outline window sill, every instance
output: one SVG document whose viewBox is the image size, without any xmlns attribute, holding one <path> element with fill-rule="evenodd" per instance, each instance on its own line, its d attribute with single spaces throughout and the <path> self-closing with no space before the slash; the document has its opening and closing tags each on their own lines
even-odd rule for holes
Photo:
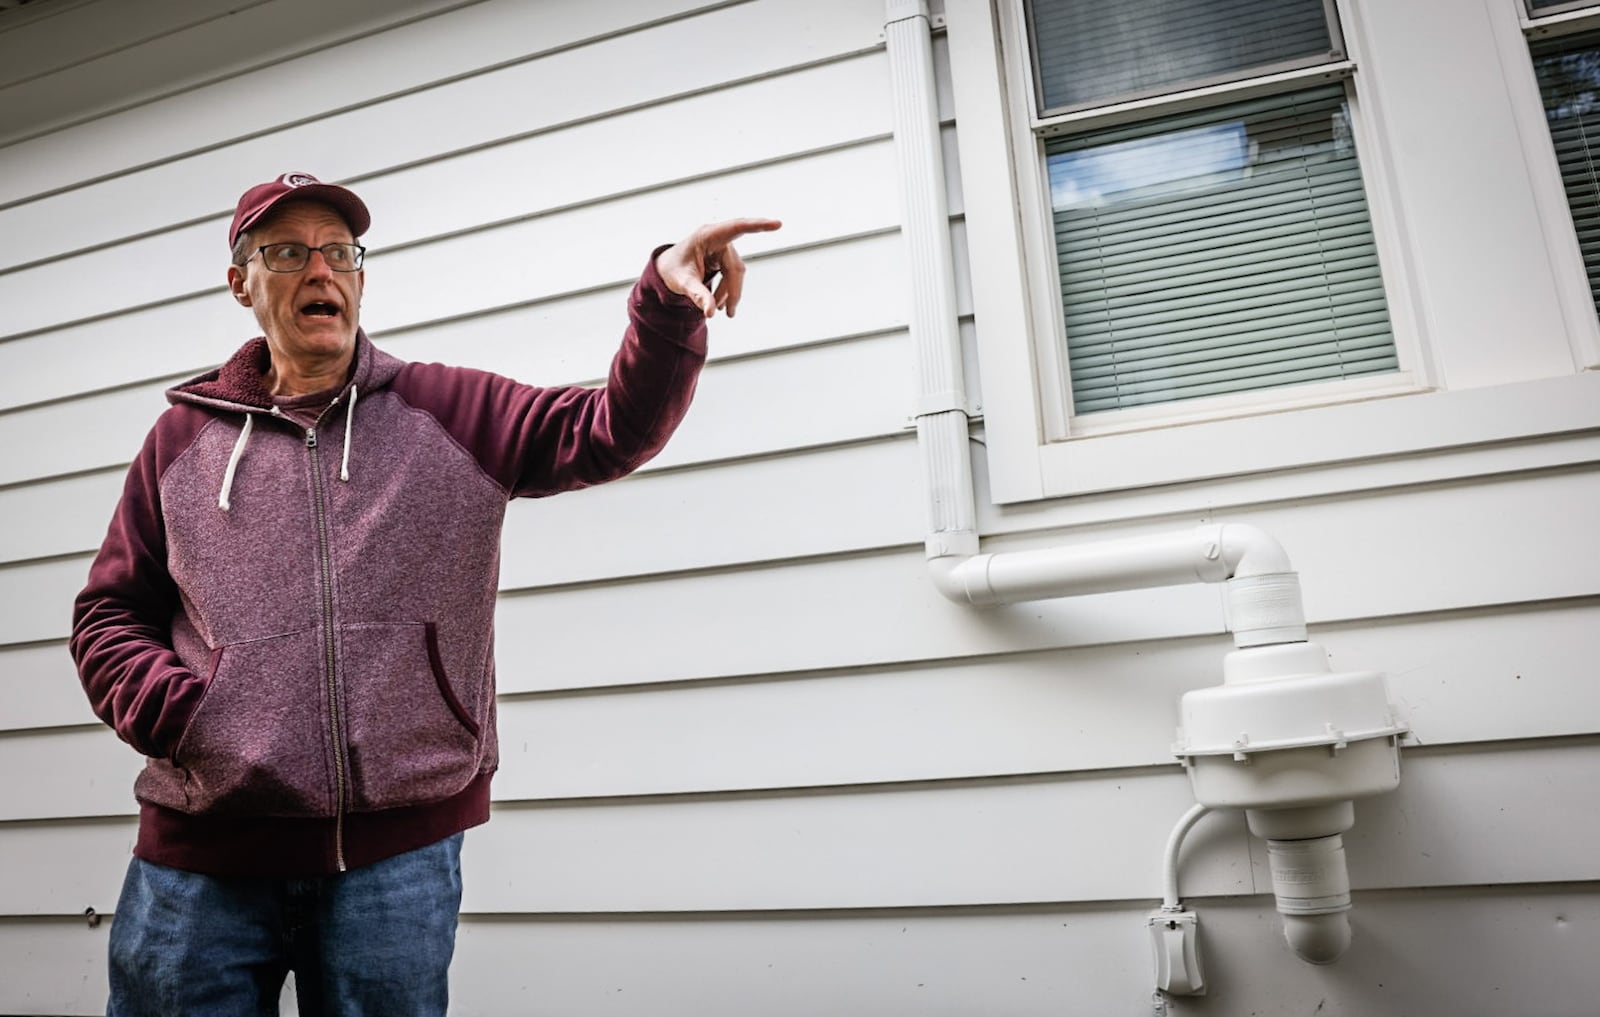
<svg viewBox="0 0 1600 1017">
<path fill-rule="evenodd" d="M 1101 434 L 1037 446 L 1037 485 L 1021 477 L 991 476 L 997 504 L 1140 488 L 1372 460 L 1600 429 L 1600 373 L 1591 373 L 1469 390 L 1429 392 L 1143 430 Z"/>
</svg>

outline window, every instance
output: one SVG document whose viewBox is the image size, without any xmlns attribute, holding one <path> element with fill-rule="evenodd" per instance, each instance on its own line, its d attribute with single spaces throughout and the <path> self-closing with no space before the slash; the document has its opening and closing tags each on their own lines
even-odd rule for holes
<svg viewBox="0 0 1600 1017">
<path fill-rule="evenodd" d="M 1529 13 L 1533 16 L 1540 16 L 1568 11 L 1592 5 L 1593 0 L 1528 0 Z"/>
<path fill-rule="evenodd" d="M 1600 169 L 1595 165 L 1600 156 L 1600 30 L 1536 42 L 1531 47 L 1536 75 L 1564 189 L 1579 242 L 1591 292 L 1596 306 L 1600 310 Z"/>
<path fill-rule="evenodd" d="M 1022 0 L 1034 97 L 1030 131 L 1047 231 L 1037 246 L 1054 248 L 1047 287 L 1060 295 L 1042 335 L 1057 345 L 1055 376 L 1041 379 L 1061 409 L 1046 437 L 1065 438 L 1117 412 L 1171 404 L 1386 374 L 1400 370 L 1351 122 L 1347 57 L 1332 4 L 1317 0 Z"/>
</svg>

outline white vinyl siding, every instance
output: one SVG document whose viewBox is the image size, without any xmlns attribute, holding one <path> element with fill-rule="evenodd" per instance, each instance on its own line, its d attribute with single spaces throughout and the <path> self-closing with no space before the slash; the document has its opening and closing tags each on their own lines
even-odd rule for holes
<svg viewBox="0 0 1600 1017">
<path fill-rule="evenodd" d="M 1193 796 L 1170 748 L 1181 693 L 1216 683 L 1229 642 L 1216 589 L 1182 586 L 973 611 L 938 595 L 923 564 L 923 460 L 907 425 L 914 370 L 881 0 L 436 0 L 86 0 L 0 35 L 0 708 L 0 855 L 0 1013 L 86 1015 L 105 1010 L 105 945 L 135 828 L 137 756 L 90 715 L 65 649 L 71 609 L 139 441 L 172 382 L 212 366 L 255 330 L 223 288 L 226 220 L 242 187 L 293 168 L 350 183 L 374 209 L 364 321 L 378 344 L 407 359 L 458 362 L 541 383 L 596 382 L 616 347 L 627 292 L 651 247 L 723 215 L 776 215 L 787 225 L 746 245 L 751 274 L 738 318 L 711 323 L 711 356 L 688 419 L 663 454 L 630 479 L 509 510 L 497 607 L 501 766 L 490 825 L 468 833 L 452 1014 L 623 1017 L 1152 1015 L 1148 914 L 1160 896 L 1161 847 Z M 1301 965 L 1282 943 L 1261 848 L 1234 813 L 1206 817 L 1183 847 L 1181 889 L 1201 914 L 1210 994 L 1174 1005 L 1173 1015 L 1427 1013 L 1581 1015 L 1600 997 L 1600 879 L 1591 791 L 1599 777 L 1600 533 L 1581 508 L 1600 501 L 1600 398 L 1572 365 L 1542 247 L 1521 244 L 1513 225 L 1532 221 L 1516 142 L 1506 142 L 1503 85 L 1448 0 L 1423 0 L 1426 18 L 1367 4 L 1344 40 L 1369 76 L 1353 94 L 1384 145 L 1360 148 L 1369 198 L 1399 180 L 1404 217 L 1372 216 L 1417 243 L 1442 391 L 1070 441 L 1077 495 L 1004 505 L 979 483 L 984 550 L 1029 549 L 1215 521 L 1256 523 L 1283 541 L 1302 577 L 1311 629 L 1341 667 L 1382 669 L 1411 729 L 1398 792 L 1359 804 L 1349 845 L 1356 942 L 1336 966 Z M 992 277 L 1019 245 L 991 233 L 990 201 L 1017 221 L 1003 139 L 1000 183 L 966 146 L 1005 122 L 992 108 L 968 118 L 970 50 L 994 56 L 991 0 L 952 0 L 935 41 L 963 338 L 984 388 L 976 466 L 1012 455 L 1004 412 L 1033 405 L 988 391 L 1029 329 L 1010 327 Z M 1456 183 L 1490 171 L 1509 183 L 1466 218 Z M 1385 288 L 1397 338 L 1413 294 Z M 99 26 L 145 27 L 108 48 Z M 268 48 L 230 63 L 241 33 Z"/>
</svg>

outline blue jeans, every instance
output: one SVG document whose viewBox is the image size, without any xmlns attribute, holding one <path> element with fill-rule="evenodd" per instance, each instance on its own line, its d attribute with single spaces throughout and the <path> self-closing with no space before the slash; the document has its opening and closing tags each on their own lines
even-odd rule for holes
<svg viewBox="0 0 1600 1017">
<path fill-rule="evenodd" d="M 443 1017 L 448 1003 L 447 973 L 454 947 L 462 885 L 459 862 L 461 833 L 435 844 L 338 875 L 307 879 L 221 878 L 172 869 L 135 858 L 130 865 L 110 930 L 110 1017 L 275 1017 L 286 974 L 293 970 L 300 1015 L 369 1015 L 385 1017 Z"/>
</svg>

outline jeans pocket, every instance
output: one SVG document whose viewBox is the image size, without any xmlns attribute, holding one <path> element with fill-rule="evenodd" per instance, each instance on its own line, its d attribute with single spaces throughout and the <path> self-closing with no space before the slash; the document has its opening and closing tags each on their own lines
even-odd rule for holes
<svg viewBox="0 0 1600 1017">
<path fill-rule="evenodd" d="M 316 631 L 309 630 L 225 645 L 212 653 L 213 667 L 203 696 L 173 752 L 173 760 L 185 773 L 184 790 L 188 810 L 259 815 L 329 815 L 333 812 L 332 741 L 322 708 L 326 698 L 319 662 L 322 658 Z"/>
<path fill-rule="evenodd" d="M 340 628 L 340 659 L 344 683 L 345 722 L 354 809 L 366 811 L 409 805 L 446 797 L 463 789 L 478 772 L 480 723 L 467 706 L 475 697 L 463 697 L 446 671 L 433 623 L 351 623 Z"/>
</svg>

